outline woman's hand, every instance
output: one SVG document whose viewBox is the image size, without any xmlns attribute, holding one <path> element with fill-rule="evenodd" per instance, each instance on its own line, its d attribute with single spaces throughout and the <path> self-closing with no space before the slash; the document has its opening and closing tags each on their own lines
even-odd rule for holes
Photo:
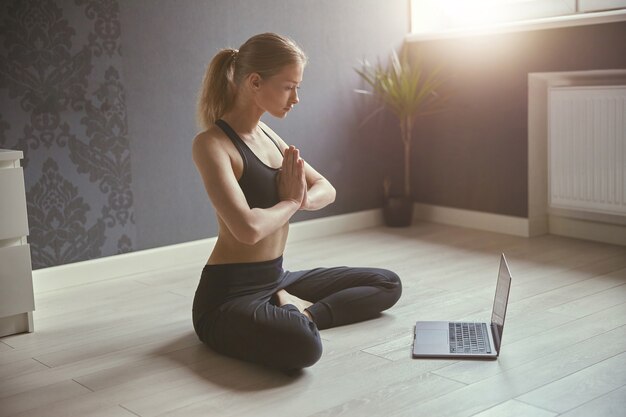
<svg viewBox="0 0 626 417">
<path fill-rule="evenodd" d="M 278 193 L 281 201 L 292 201 L 301 206 L 306 202 L 306 194 L 307 186 L 305 177 L 304 162 L 299 156 L 299 150 L 291 145 L 285 152 L 282 166 L 277 178 L 278 184 Z"/>
</svg>

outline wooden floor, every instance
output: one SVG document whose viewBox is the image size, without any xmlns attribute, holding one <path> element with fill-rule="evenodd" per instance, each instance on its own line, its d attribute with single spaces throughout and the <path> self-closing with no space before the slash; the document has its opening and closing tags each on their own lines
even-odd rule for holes
<svg viewBox="0 0 626 417">
<path fill-rule="evenodd" d="M 626 248 L 553 236 L 529 239 L 425 223 L 406 229 L 377 228 L 290 244 L 284 267 L 291 270 L 330 265 L 379 266 L 395 270 L 403 280 L 403 296 L 397 305 L 373 321 L 321 331 L 325 352 L 317 364 L 294 377 L 219 356 L 200 344 L 193 332 L 190 316 L 192 298 L 202 263 L 124 277 L 36 294 L 35 333 L 0 338 L 0 416 L 263 416 L 499 416 L 626 416 Z M 489 320 L 500 252 L 506 253 L 513 276 L 511 295 L 501 355 L 498 361 L 415 360 L 410 357 L 414 320 Z"/>
</svg>

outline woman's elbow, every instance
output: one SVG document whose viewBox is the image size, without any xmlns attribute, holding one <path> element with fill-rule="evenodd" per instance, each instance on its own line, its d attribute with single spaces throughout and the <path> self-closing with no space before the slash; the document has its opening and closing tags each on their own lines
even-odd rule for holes
<svg viewBox="0 0 626 417">
<path fill-rule="evenodd" d="M 336 197 L 336 190 L 328 180 L 325 180 L 325 187 L 326 185 L 325 195 L 326 205 L 330 204 L 334 202 Z"/>
<path fill-rule="evenodd" d="M 236 229 L 232 231 L 235 238 L 240 242 L 247 245 L 254 245 L 258 243 L 263 237 L 260 228 L 253 223 L 241 223 Z"/>
<path fill-rule="evenodd" d="M 252 246 L 258 243 L 262 238 L 261 234 L 256 230 L 251 228 L 247 228 L 249 229 L 239 231 L 238 233 L 234 234 L 234 237 L 240 242 L 244 244 Z"/>
<path fill-rule="evenodd" d="M 330 188 L 330 199 L 329 204 L 334 202 L 336 197 L 336 190 L 333 186 L 329 184 Z"/>
</svg>

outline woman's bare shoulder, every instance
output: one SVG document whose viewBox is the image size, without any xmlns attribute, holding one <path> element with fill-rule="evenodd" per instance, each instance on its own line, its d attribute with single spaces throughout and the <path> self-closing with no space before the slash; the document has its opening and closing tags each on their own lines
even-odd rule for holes
<svg viewBox="0 0 626 417">
<path fill-rule="evenodd" d="M 221 131 L 218 126 L 214 125 L 196 135 L 193 141 L 194 147 L 199 145 L 206 146 L 210 146 L 219 143 L 221 135 Z"/>
<path fill-rule="evenodd" d="M 195 162 L 205 164 L 211 162 L 223 161 L 229 159 L 229 154 L 226 142 L 228 139 L 218 126 L 214 125 L 206 130 L 197 134 L 193 140 L 192 149 L 192 155 Z"/>
</svg>

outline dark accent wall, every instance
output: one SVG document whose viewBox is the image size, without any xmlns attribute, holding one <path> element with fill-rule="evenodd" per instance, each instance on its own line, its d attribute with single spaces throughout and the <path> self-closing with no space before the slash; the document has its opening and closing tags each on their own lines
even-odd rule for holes
<svg viewBox="0 0 626 417">
<path fill-rule="evenodd" d="M 272 31 L 289 35 L 299 43 L 311 58 L 305 71 L 300 104 L 285 120 L 263 119 L 288 142 L 300 147 L 305 158 L 332 181 L 339 193 L 335 204 L 321 211 L 298 214 L 294 221 L 380 207 L 382 177 L 400 161 L 396 148 L 397 126 L 386 116 L 359 127 L 359 123 L 372 107 L 352 91 L 362 85 L 353 69 L 362 58 L 375 59 L 399 47 L 408 29 L 408 0 L 321 0 L 317 1 L 171 0 L 9 0 L 0 2 L 0 147 L 23 150 L 33 267 L 40 268 L 214 236 L 218 232 L 213 210 L 191 161 L 190 144 L 196 134 L 195 115 L 196 93 L 209 59 L 223 46 L 237 47 L 256 32 Z"/>
<path fill-rule="evenodd" d="M 73 1 L 27 0 L 0 1 L 0 147 L 22 150 L 25 180 L 32 261 L 34 269 L 126 252 L 136 247 L 136 233 L 130 163 L 130 155 L 121 49 L 119 11 L 116 1 L 78 0 Z"/>
<path fill-rule="evenodd" d="M 448 112 L 422 118 L 415 133 L 412 178 L 414 186 L 413 195 L 417 202 L 522 217 L 528 217 L 528 164 L 527 147 L 528 125 L 528 72 L 572 71 L 626 68 L 626 22 L 605 24 L 520 32 L 495 34 L 472 37 L 411 42 L 408 46 L 413 56 L 421 52 L 428 68 L 440 63 L 445 66 L 453 95 Z"/>
</svg>

